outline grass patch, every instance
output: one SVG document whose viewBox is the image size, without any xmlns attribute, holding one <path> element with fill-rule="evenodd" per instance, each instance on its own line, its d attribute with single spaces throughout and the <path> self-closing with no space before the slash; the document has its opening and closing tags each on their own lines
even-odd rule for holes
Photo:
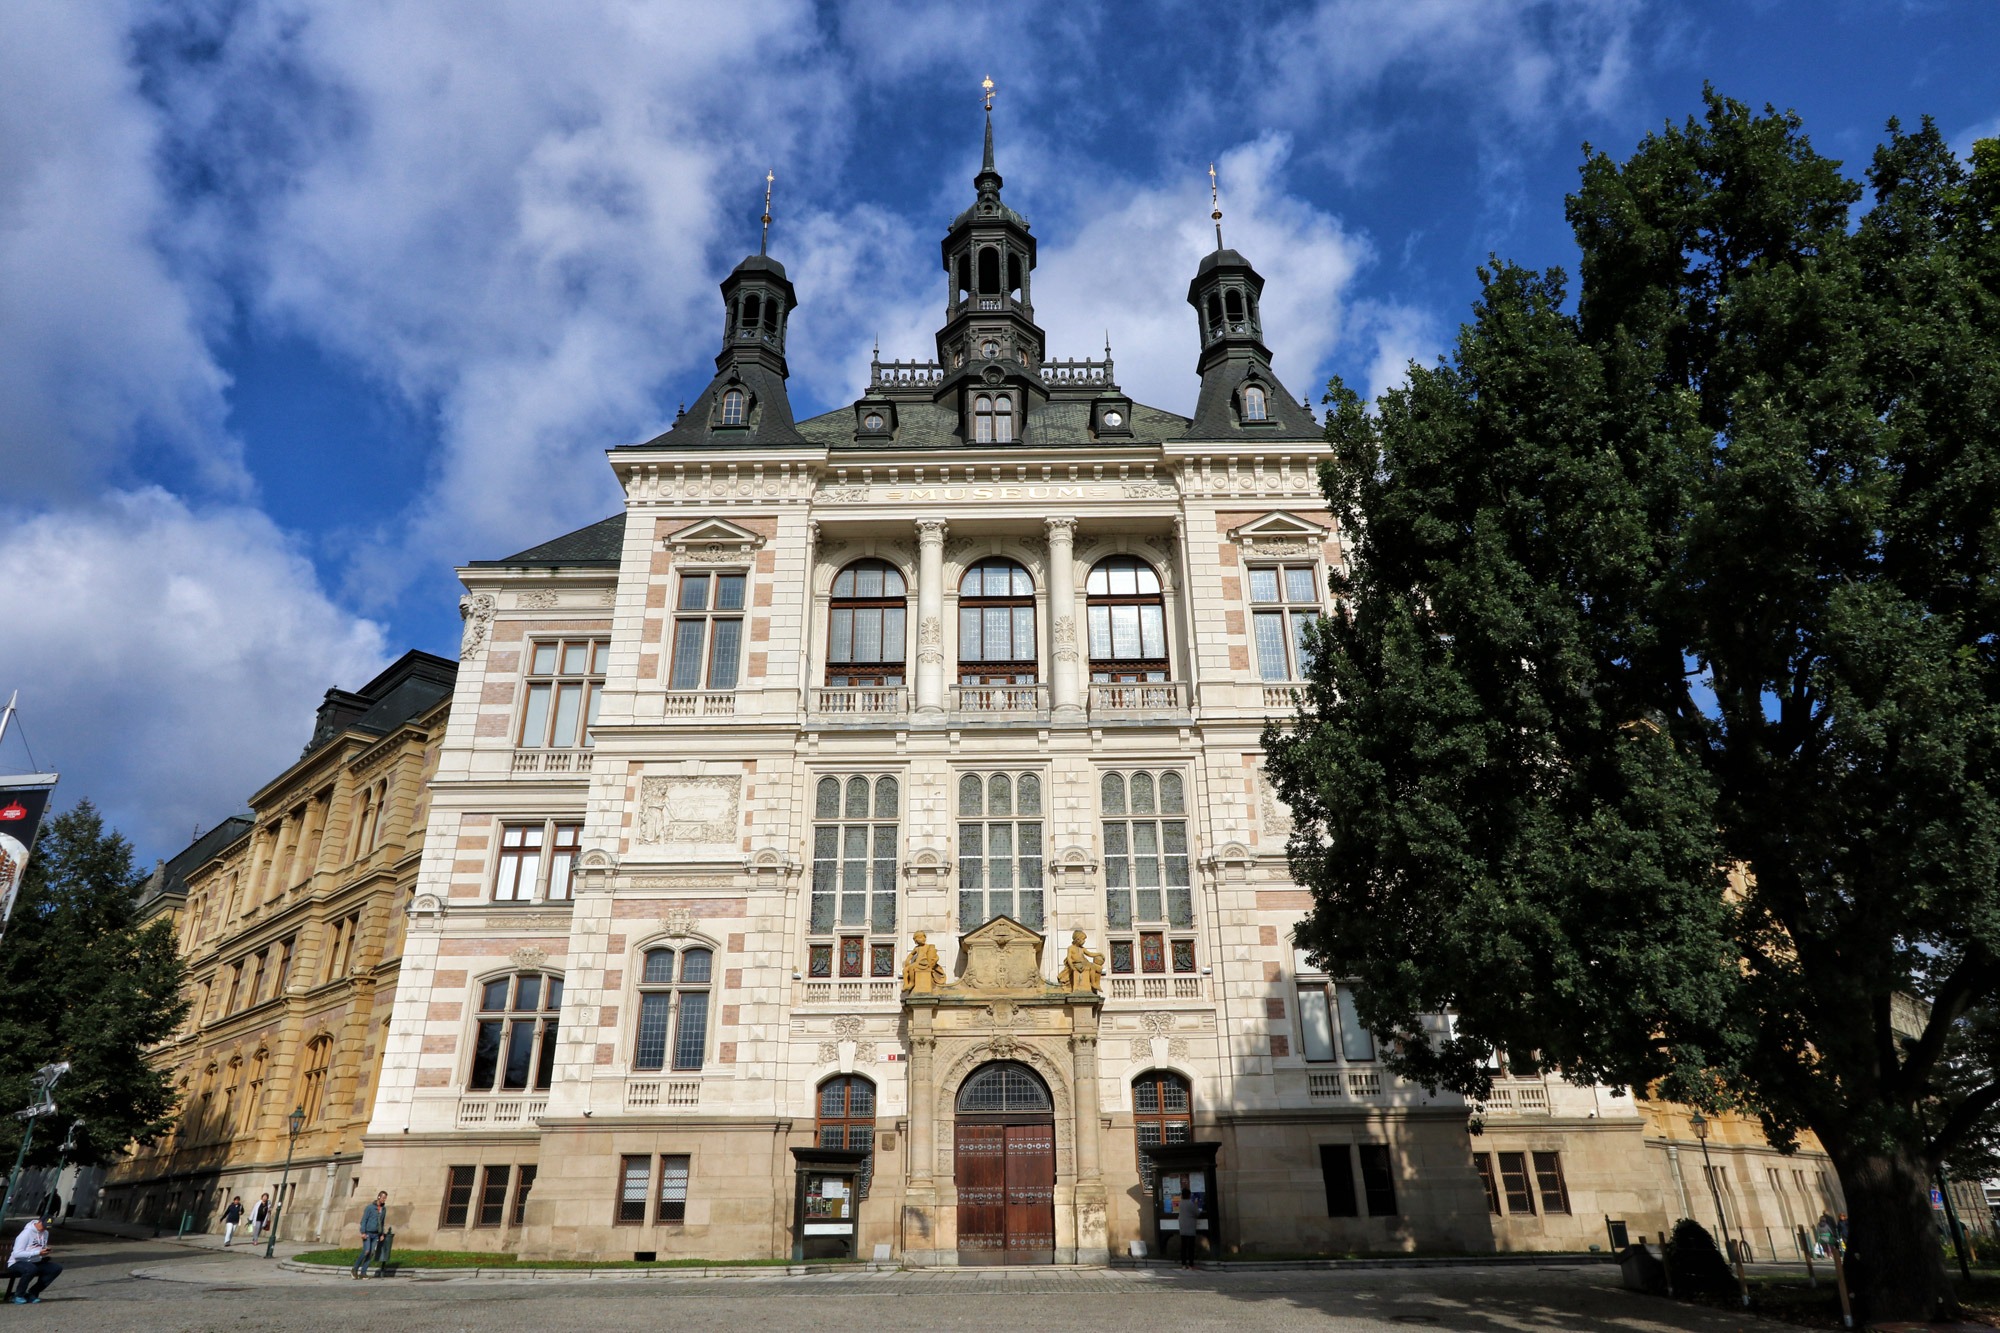
<svg viewBox="0 0 2000 1333">
<path fill-rule="evenodd" d="M 512 1253 L 399 1250 L 392 1252 L 390 1268 L 513 1268 L 543 1270 L 708 1268 L 713 1267 L 772 1267 L 792 1264 L 791 1259 L 755 1259 L 721 1260 L 694 1258 L 678 1258 L 646 1262 L 607 1259 L 555 1260 L 522 1260 Z M 308 1252 L 297 1256 L 297 1262 L 322 1266 L 352 1268 L 361 1252 L 356 1248 Z M 854 1260 L 812 1260 L 811 1263 L 850 1263 Z"/>
</svg>

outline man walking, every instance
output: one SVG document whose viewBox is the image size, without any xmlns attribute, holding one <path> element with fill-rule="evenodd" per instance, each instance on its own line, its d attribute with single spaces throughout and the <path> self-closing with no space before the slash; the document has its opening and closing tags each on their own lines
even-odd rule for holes
<svg viewBox="0 0 2000 1333">
<path fill-rule="evenodd" d="M 264 1193 L 252 1210 L 251 1218 L 253 1225 L 253 1242 L 260 1239 L 262 1229 L 270 1220 L 270 1194 Z"/>
<path fill-rule="evenodd" d="M 361 1246 L 359 1255 L 352 1271 L 353 1277 L 359 1279 L 364 1277 L 367 1265 L 379 1246 L 385 1227 L 387 1193 L 383 1191 L 364 1209 L 361 1221 Z"/>
<path fill-rule="evenodd" d="M 11 1301 L 16 1304 L 39 1303 L 41 1294 L 63 1270 L 62 1266 L 48 1258 L 49 1238 L 43 1219 L 38 1216 L 29 1220 L 17 1236 L 10 1255 L 8 1274 L 16 1279 L 15 1294 Z"/>
<path fill-rule="evenodd" d="M 223 1247 L 227 1248 L 232 1244 L 235 1231 L 243 1216 L 244 1210 L 240 1196 L 234 1196 L 222 1215 L 224 1226 L 224 1238 Z"/>
</svg>

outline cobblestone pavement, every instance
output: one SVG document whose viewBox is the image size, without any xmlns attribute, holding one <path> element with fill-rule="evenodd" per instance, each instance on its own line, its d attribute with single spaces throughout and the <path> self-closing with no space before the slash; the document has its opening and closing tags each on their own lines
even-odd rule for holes
<svg viewBox="0 0 2000 1333">
<path fill-rule="evenodd" d="M 1075 1270 L 976 1270 L 617 1281 L 370 1281 L 285 1273 L 247 1253 L 222 1254 L 163 1242 L 94 1239 L 59 1245 L 56 1257 L 67 1269 L 38 1307 L 6 1306 L 0 1320 L 57 1333 L 429 1333 L 549 1333 L 672 1330 L 858 1329 L 865 1333 L 943 1333 L 948 1330 L 1088 1330 L 1092 1333 L 1156 1333 L 1163 1327 L 1262 1333 L 1266 1330 L 1405 1333 L 1412 1328 L 1455 1333 L 1573 1333 L 1599 1329 L 1633 1333 L 1722 1333 L 1779 1327 L 1624 1292 L 1609 1265 L 1578 1268 L 1494 1267 L 1247 1273 Z"/>
</svg>

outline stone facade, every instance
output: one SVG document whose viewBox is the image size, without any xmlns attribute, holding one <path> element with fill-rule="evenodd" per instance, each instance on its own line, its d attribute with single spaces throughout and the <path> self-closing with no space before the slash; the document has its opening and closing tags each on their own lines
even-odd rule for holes
<svg viewBox="0 0 2000 1333">
<path fill-rule="evenodd" d="M 177 1229 L 186 1215 L 196 1230 L 217 1231 L 229 1197 L 288 1199 L 285 1239 L 317 1238 L 339 1229 L 351 1194 L 396 988 L 408 904 L 429 824 L 426 785 L 444 735 L 454 663 L 413 651 L 358 691 L 330 690 L 303 757 L 251 797 L 251 817 L 228 820 L 157 872 L 141 903 L 146 916 L 173 918 L 189 972 L 190 1012 L 181 1032 L 151 1056 L 173 1071 L 182 1106 L 173 1136 L 136 1151 L 109 1172 L 97 1205 L 98 1216 Z M 297 1108 L 307 1112 L 295 1144 L 286 1118 Z"/>
</svg>

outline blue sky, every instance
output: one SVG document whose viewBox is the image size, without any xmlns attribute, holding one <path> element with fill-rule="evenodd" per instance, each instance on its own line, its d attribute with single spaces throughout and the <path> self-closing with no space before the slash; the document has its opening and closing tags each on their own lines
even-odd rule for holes
<svg viewBox="0 0 2000 1333">
<path fill-rule="evenodd" d="M 640 3 L 396 0 L 17 0 L 0 11 L 0 691 L 18 687 L 36 760 L 65 770 L 63 798 L 93 797 L 149 858 L 171 854 L 296 756 L 323 690 L 356 685 L 402 649 L 456 650 L 456 564 L 521 549 L 612 512 L 619 501 L 600 450 L 652 435 L 706 382 L 720 320 L 715 283 L 755 242 L 764 171 L 777 173 L 772 248 L 798 283 L 791 393 L 801 417 L 856 395 L 874 338 L 887 356 L 928 357 L 942 298 L 936 241 L 969 196 L 979 148 L 978 82 L 990 73 L 1005 192 L 1041 238 L 1036 303 L 1056 355 L 1097 355 L 1107 332 L 1127 391 L 1169 410 L 1192 407 L 1195 338 L 1184 286 L 1208 240 L 1207 165 L 1220 164 L 1227 235 L 1267 276 L 1266 322 L 1286 384 L 1315 398 L 1334 372 L 1372 393 L 1447 346 L 1490 252 L 1540 267 L 1574 262 L 1561 211 L 1585 142 L 1622 157 L 1647 130 L 1697 110 L 1703 81 L 1736 98 L 1799 110 L 1817 146 L 1860 170 L 1889 116 L 1933 115 L 1960 149 L 2000 129 L 2000 6 L 1989 3 L 1639 3 L 1629 0 L 1326 0 L 1263 4 Z M 10 737 L 0 770 L 26 763 Z"/>
</svg>

